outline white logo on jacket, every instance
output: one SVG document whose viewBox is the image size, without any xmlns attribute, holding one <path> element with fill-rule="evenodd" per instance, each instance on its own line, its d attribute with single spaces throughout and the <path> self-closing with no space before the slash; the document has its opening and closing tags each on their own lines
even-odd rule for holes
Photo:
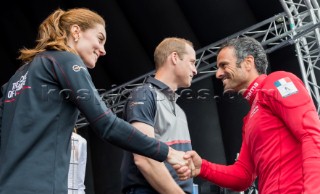
<svg viewBox="0 0 320 194">
<path fill-rule="evenodd" d="M 283 98 L 287 97 L 298 92 L 298 90 L 291 79 L 288 77 L 284 77 L 286 78 L 282 78 L 276 81 L 274 84 L 280 93 Z"/>
<path fill-rule="evenodd" d="M 73 65 L 72 67 L 73 71 L 78 72 L 82 69 L 86 69 L 85 68 L 78 65 Z"/>
<path fill-rule="evenodd" d="M 12 89 L 9 91 L 8 92 L 8 98 L 11 98 L 18 95 L 20 90 L 22 90 L 25 84 L 27 78 L 28 70 L 25 75 L 22 75 L 18 81 L 13 83 L 12 85 Z"/>
<path fill-rule="evenodd" d="M 254 108 L 253 107 L 250 113 L 250 118 L 256 113 L 259 111 L 259 108 L 257 104 Z"/>
</svg>

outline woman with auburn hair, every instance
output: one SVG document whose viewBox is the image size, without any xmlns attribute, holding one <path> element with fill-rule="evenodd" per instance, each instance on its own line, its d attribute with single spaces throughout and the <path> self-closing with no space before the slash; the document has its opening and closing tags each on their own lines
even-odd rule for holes
<svg viewBox="0 0 320 194">
<path fill-rule="evenodd" d="M 0 101 L 0 194 L 67 194 L 67 183 L 70 154 L 70 143 L 71 135 L 79 114 L 79 110 L 85 115 L 95 133 L 104 140 L 129 151 L 135 152 L 160 161 L 166 160 L 171 164 L 178 163 L 187 163 L 182 159 L 183 153 L 170 148 L 166 144 L 145 135 L 126 122 L 118 118 L 105 104 L 101 99 L 92 81 L 88 68 L 94 68 L 99 57 L 106 54 L 104 46 L 107 38 L 104 19 L 93 11 L 83 8 L 77 8 L 66 11 L 57 9 L 45 19 L 39 27 L 37 45 L 32 49 L 21 49 L 19 59 L 24 63 L 2 88 L 3 96 Z"/>
</svg>

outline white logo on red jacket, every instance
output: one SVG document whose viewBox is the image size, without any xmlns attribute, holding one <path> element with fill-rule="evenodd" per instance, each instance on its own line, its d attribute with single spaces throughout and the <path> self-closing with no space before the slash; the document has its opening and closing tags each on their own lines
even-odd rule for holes
<svg viewBox="0 0 320 194">
<path fill-rule="evenodd" d="M 254 106 L 251 110 L 250 114 L 250 118 L 253 116 L 255 116 L 253 115 L 259 111 L 259 108 L 257 104 L 256 106 Z"/>
<path fill-rule="evenodd" d="M 298 92 L 298 90 L 292 81 L 289 77 L 284 77 L 286 78 L 282 78 L 276 81 L 274 84 L 280 93 L 283 98 L 287 97 Z"/>
<path fill-rule="evenodd" d="M 255 82 L 251 88 L 250 88 L 248 93 L 244 98 L 249 101 L 256 88 L 259 86 L 259 83 Z"/>
</svg>

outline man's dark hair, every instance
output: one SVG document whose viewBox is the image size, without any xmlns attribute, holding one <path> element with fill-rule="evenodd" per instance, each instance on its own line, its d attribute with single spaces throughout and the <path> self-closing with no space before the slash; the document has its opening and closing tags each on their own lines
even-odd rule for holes
<svg viewBox="0 0 320 194">
<path fill-rule="evenodd" d="M 254 38 L 245 36 L 246 37 L 241 37 L 232 39 L 228 41 L 224 44 L 222 46 L 219 50 L 218 53 L 224 48 L 227 47 L 234 48 L 234 51 L 237 58 L 237 62 L 236 63 L 239 68 L 241 62 L 248 56 L 250 55 L 254 57 L 254 60 L 256 68 L 259 74 L 266 74 L 267 69 L 268 65 L 268 62 L 266 53 L 262 45 L 255 39 Z"/>
</svg>

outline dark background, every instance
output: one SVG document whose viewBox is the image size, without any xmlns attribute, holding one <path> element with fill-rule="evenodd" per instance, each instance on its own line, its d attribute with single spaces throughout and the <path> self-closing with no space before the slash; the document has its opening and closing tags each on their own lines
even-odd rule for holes
<svg viewBox="0 0 320 194">
<path fill-rule="evenodd" d="M 137 0 L 34 0 L 22 1 L 12 0 L 1 6 L 0 19 L 1 32 L 0 53 L 1 60 L 0 67 L 0 85 L 4 84 L 19 66 L 20 62 L 16 60 L 20 48 L 25 47 L 30 48 L 34 46 L 39 24 L 51 13 L 58 8 L 66 9 L 78 7 L 87 7 L 99 13 L 106 19 L 108 39 L 106 45 L 107 55 L 99 59 L 95 69 L 90 70 L 94 83 L 98 89 L 109 89 L 113 86 L 119 85 L 154 70 L 153 53 L 155 47 L 163 38 L 173 36 L 181 37 L 191 40 L 197 50 L 277 14 L 283 11 L 280 2 L 275 0 Z M 248 110 L 248 105 L 239 95 L 232 98 L 222 95 L 221 83 L 212 76 L 191 85 L 193 98 L 189 99 L 182 95 L 178 102 L 186 112 L 188 118 L 193 147 L 200 155 L 210 161 L 225 164 L 233 164 L 241 143 L 241 131 L 242 119 Z M 119 169 L 122 155 L 122 150 L 98 139 L 91 131 L 89 127 L 81 128 L 78 132 L 88 140 L 88 161 L 86 179 L 87 194 L 115 194 L 120 193 Z M 300 77 L 299 67 L 293 46 L 288 46 L 269 54 L 270 65 L 269 72 L 280 70 L 286 70 L 294 73 Z M 195 182 L 199 184 L 201 193 L 219 193 L 223 190 L 196 177 Z M 196 97 L 203 95 L 197 92 L 201 89 L 205 89 L 211 92 L 205 99 Z"/>
</svg>

